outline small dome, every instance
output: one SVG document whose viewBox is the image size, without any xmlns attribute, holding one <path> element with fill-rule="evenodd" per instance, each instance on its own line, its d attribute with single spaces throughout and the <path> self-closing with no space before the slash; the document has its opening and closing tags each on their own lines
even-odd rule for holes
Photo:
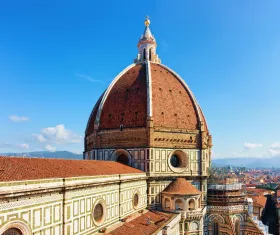
<svg viewBox="0 0 280 235">
<path fill-rule="evenodd" d="M 177 178 L 177 179 L 170 183 L 163 191 L 163 193 L 181 195 L 199 195 L 203 193 L 200 191 L 190 183 L 186 180 L 183 178 Z"/>
</svg>

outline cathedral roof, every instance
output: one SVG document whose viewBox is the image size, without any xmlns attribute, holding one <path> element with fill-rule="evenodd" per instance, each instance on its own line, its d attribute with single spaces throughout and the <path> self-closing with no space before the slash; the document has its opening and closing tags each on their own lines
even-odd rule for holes
<svg viewBox="0 0 280 235">
<path fill-rule="evenodd" d="M 252 197 L 254 204 L 255 205 L 261 207 L 263 207 L 264 208 L 266 204 L 267 198 L 265 196 L 261 195 L 253 195 Z"/>
<path fill-rule="evenodd" d="M 139 170 L 125 165 L 117 162 L 106 161 L 88 160 L 77 160 L 55 159 L 34 158 L 16 157 L 4 157 L 0 156 L 0 181 L 16 181 L 31 180 L 51 178 L 67 178 L 85 176 L 109 175 L 122 174 L 127 174 L 144 173 Z"/>
<path fill-rule="evenodd" d="M 170 221 L 170 219 L 174 218 L 177 214 L 173 214 L 164 212 L 155 211 L 157 212 L 149 211 L 145 213 L 144 213 L 139 216 L 128 222 L 123 223 L 122 225 L 113 230 L 109 232 L 105 233 L 105 235 L 120 235 L 127 234 L 140 235 L 147 234 L 145 235 L 155 234 L 156 231 L 161 228 Z"/>
<path fill-rule="evenodd" d="M 173 194 L 182 195 L 196 195 L 203 194 L 199 190 L 185 179 L 183 178 L 177 178 L 177 179 L 170 183 L 163 191 L 163 193 Z"/>
</svg>

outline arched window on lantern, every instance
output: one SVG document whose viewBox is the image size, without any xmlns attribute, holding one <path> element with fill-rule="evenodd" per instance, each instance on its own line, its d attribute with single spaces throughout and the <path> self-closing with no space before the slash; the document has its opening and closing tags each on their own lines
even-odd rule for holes
<svg viewBox="0 0 280 235">
<path fill-rule="evenodd" d="M 152 51 L 153 50 L 149 49 L 149 59 L 151 62 L 152 58 Z"/>
<path fill-rule="evenodd" d="M 143 52 L 143 60 L 146 60 L 146 49 L 144 47 Z"/>
</svg>

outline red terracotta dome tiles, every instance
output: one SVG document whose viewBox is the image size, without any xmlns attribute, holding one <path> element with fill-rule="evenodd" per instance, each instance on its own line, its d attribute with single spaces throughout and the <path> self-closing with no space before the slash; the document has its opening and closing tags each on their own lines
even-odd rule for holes
<svg viewBox="0 0 280 235">
<path fill-rule="evenodd" d="M 188 93 L 177 77 L 160 65 L 151 63 L 152 91 L 153 112 L 154 124 L 156 126 L 160 126 L 172 128 L 197 129 L 199 120 L 196 113 L 195 106 L 190 95 Z"/>
<path fill-rule="evenodd" d="M 164 193 L 182 195 L 198 195 L 202 194 L 202 192 L 198 190 L 198 189 L 185 179 L 183 178 L 177 178 L 177 179 L 171 182 L 163 191 Z"/>
<path fill-rule="evenodd" d="M 146 76 L 146 68 L 145 64 L 137 64 L 119 78 L 115 85 L 112 88 L 106 100 L 102 109 L 99 128 L 102 129 L 113 129 L 120 128 L 121 123 L 125 127 L 145 127 L 147 118 L 147 99 Z"/>
<path fill-rule="evenodd" d="M 103 93 L 100 98 L 98 100 L 96 104 L 93 109 L 89 119 L 88 122 L 86 130 L 86 136 L 88 136 L 93 133 L 94 127 L 94 125 L 95 121 L 99 106 L 101 102 L 103 95 Z"/>
</svg>

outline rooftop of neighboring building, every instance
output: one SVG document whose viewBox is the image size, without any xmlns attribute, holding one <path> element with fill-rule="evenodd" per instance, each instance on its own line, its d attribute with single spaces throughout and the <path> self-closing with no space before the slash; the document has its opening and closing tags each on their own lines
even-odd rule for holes
<svg viewBox="0 0 280 235">
<path fill-rule="evenodd" d="M 148 211 L 142 214 L 137 214 L 132 220 L 128 220 L 115 229 L 104 234 L 105 235 L 116 235 L 131 234 L 135 235 L 152 234 L 162 227 L 174 216 L 176 216 L 176 214 L 160 212 L 156 211 Z"/>
<path fill-rule="evenodd" d="M 263 195 L 270 194 L 274 194 L 274 191 L 272 190 L 267 189 L 253 188 L 248 188 L 246 187 L 247 194 L 250 195 Z"/>
<path fill-rule="evenodd" d="M 168 185 L 163 191 L 163 193 L 173 194 L 180 195 L 194 195 L 203 194 L 198 189 L 185 179 L 183 178 L 177 178 Z"/>
<path fill-rule="evenodd" d="M 106 175 L 125 174 L 129 174 L 144 173 L 143 171 L 127 166 L 117 162 L 109 161 L 85 160 L 76 160 L 56 159 L 36 158 L 14 157 L 10 157 L 0 156 L 0 182 L 7 181 L 14 181 L 33 180 L 37 179 L 58 178 L 67 178 L 72 177 L 91 176 Z"/>
<path fill-rule="evenodd" d="M 265 196 L 261 195 L 256 195 L 258 196 L 251 196 L 253 200 L 253 205 L 256 206 L 260 207 L 265 208 L 266 203 L 267 199 Z"/>
</svg>

